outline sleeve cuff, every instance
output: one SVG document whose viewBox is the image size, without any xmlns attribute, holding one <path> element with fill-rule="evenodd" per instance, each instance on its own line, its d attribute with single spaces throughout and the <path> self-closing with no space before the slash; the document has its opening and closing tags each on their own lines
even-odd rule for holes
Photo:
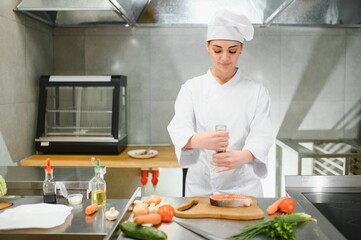
<svg viewBox="0 0 361 240">
<path fill-rule="evenodd" d="M 199 157 L 200 153 L 200 149 L 198 149 L 184 150 L 177 147 L 175 147 L 176 155 L 179 163 L 181 167 L 187 167 L 195 163 Z"/>
</svg>

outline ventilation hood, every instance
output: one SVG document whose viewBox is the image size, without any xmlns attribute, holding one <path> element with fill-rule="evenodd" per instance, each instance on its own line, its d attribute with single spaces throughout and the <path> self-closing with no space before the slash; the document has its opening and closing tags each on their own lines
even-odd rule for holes
<svg viewBox="0 0 361 240">
<path fill-rule="evenodd" d="M 135 25 L 141 14 L 144 11 L 150 0 L 22 0 L 15 10 L 15 11 L 19 11 L 29 16 L 52 26 L 73 26 L 119 24 L 134 26 Z"/>
<path fill-rule="evenodd" d="M 128 26 L 196 26 L 200 25 L 204 26 L 209 20 L 214 11 L 221 8 L 228 8 L 245 14 L 251 21 L 255 25 L 267 26 L 272 25 L 332 26 L 353 27 L 361 27 L 361 0 L 355 0 L 237 0 L 119 0 L 22 0 L 16 10 L 53 26 L 72 26 L 105 25 L 114 24 Z"/>
<path fill-rule="evenodd" d="M 139 23 L 159 25 L 176 25 L 183 24 L 190 25 L 207 24 L 211 16 L 216 9 L 227 8 L 244 14 L 250 19 L 253 24 L 262 26 L 277 25 L 333 25 L 352 26 L 361 27 L 361 0 L 152 0 L 147 10 L 141 17 Z"/>
</svg>

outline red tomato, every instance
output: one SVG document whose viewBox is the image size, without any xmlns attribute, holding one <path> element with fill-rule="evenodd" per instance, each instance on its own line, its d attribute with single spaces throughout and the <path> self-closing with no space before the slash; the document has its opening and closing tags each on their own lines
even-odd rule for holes
<svg viewBox="0 0 361 240">
<path fill-rule="evenodd" d="M 279 206 L 279 208 L 282 212 L 287 213 L 293 213 L 295 209 L 296 205 L 295 201 L 291 198 L 284 198 L 286 199 L 282 200 Z"/>
<path fill-rule="evenodd" d="M 172 219 L 174 215 L 174 209 L 171 205 L 167 204 L 168 205 L 163 205 L 159 207 L 157 213 L 161 216 L 162 222 L 171 222 Z"/>
</svg>

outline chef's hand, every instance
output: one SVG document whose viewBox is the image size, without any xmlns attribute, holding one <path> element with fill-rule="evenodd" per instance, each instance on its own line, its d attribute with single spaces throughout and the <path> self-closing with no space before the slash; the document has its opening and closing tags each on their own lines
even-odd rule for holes
<svg viewBox="0 0 361 240">
<path fill-rule="evenodd" d="M 247 150 L 231 150 L 233 151 L 228 151 L 220 153 L 215 153 L 211 162 L 212 165 L 219 167 L 216 171 L 217 172 L 221 172 L 230 170 L 238 168 L 245 164 L 249 163 L 255 159 L 254 155 L 249 151 Z"/>
<path fill-rule="evenodd" d="M 185 147 L 186 148 L 200 148 L 217 151 L 226 151 L 227 148 L 229 143 L 229 133 L 226 131 L 210 131 L 212 132 L 199 133 L 192 136 Z"/>
</svg>

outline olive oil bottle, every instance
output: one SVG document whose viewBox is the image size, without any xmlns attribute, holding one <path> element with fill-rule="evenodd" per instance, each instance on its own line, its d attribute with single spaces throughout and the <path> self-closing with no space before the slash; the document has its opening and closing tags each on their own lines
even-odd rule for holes
<svg viewBox="0 0 361 240">
<path fill-rule="evenodd" d="M 104 175 L 103 171 L 106 168 L 102 169 L 100 166 L 100 160 L 96 159 L 95 175 L 91 180 L 89 184 L 90 190 L 91 203 L 93 204 L 95 203 L 99 205 L 97 206 L 105 206 L 106 204 L 106 183 L 104 179 Z"/>
</svg>

